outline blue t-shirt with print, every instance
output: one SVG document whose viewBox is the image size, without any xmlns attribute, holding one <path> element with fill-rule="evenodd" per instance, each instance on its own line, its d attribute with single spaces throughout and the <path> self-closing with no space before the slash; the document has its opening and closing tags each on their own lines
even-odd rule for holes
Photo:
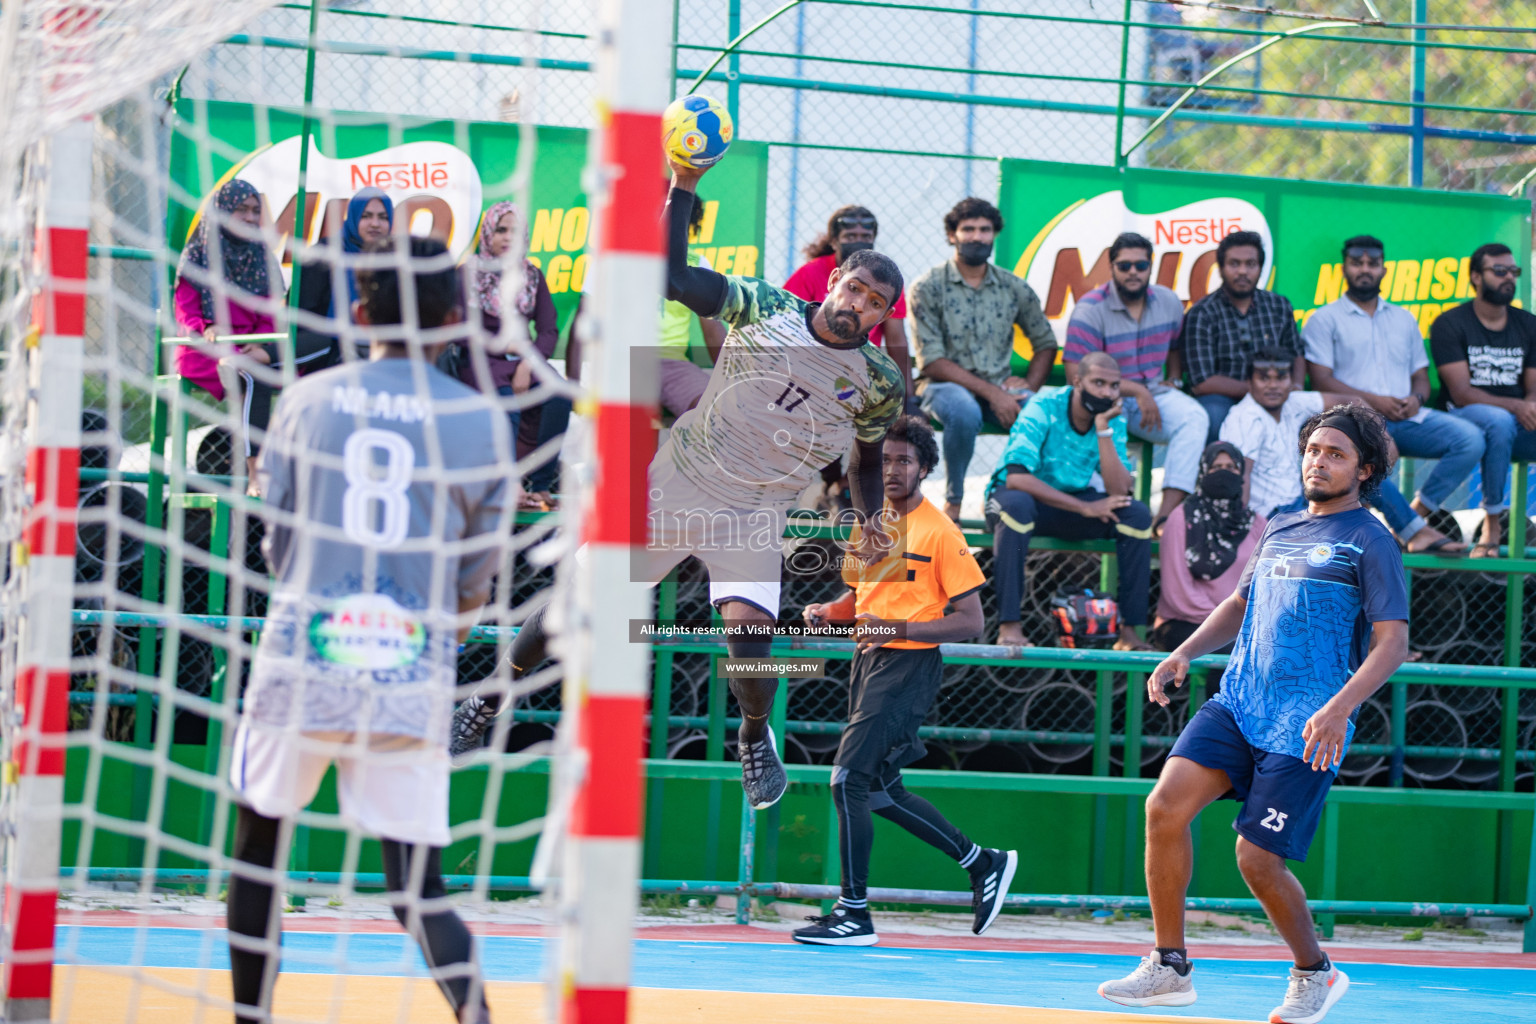
<svg viewBox="0 0 1536 1024">
<path fill-rule="evenodd" d="M 1249 744 L 1267 751 L 1303 757 L 1303 728 L 1308 719 L 1340 691 L 1367 656 L 1374 622 L 1408 619 L 1408 596 L 1400 549 L 1388 530 L 1367 510 L 1360 508 L 1325 516 L 1301 512 L 1277 514 L 1269 523 L 1243 573 L 1237 591 L 1248 601 L 1243 622 L 1215 700 L 1229 710 Z M 1346 733 L 1346 748 L 1354 733 L 1353 714 Z"/>
</svg>

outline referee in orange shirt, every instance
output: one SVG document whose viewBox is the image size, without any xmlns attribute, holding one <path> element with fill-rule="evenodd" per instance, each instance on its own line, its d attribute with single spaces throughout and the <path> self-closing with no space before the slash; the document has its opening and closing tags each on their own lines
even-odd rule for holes
<svg viewBox="0 0 1536 1024">
<path fill-rule="evenodd" d="M 848 558 L 843 577 L 851 588 L 835 601 L 806 606 L 803 619 L 812 626 L 857 620 L 857 647 L 851 675 L 849 720 L 835 758 L 831 789 L 839 821 L 842 893 L 833 910 L 792 933 L 795 941 L 812 944 L 864 946 L 877 943 L 865 889 L 873 839 L 872 811 L 952 857 L 969 872 L 973 894 L 973 932 L 980 935 L 997 917 L 1017 867 L 1017 852 L 981 848 L 941 815 L 929 802 L 904 790 L 900 770 L 926 753 L 917 732 L 939 690 L 944 664 L 937 644 L 975 638 L 984 628 L 979 592 L 986 581 L 958 526 L 922 496 L 918 486 L 940 460 L 933 429 L 920 416 L 898 418 L 885 436 L 882 470 L 885 502 L 881 520 L 894 536 L 893 554 L 871 566 Z M 902 639 L 891 639 L 893 624 Z M 866 630 L 879 626 L 878 638 Z"/>
</svg>

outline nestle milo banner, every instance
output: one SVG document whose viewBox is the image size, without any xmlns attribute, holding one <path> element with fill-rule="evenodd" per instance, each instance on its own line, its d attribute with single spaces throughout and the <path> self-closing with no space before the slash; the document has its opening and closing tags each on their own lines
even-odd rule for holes
<svg viewBox="0 0 1536 1024">
<path fill-rule="evenodd" d="M 339 232 L 348 199 L 359 189 L 370 185 L 384 190 L 394 202 L 397 229 L 407 224 L 414 235 L 439 237 L 460 257 L 473 253 L 481 213 L 496 201 L 519 198 L 511 188 L 521 142 L 518 124 L 432 121 L 403 117 L 369 121 L 370 114 L 322 114 L 315 119 L 307 165 L 307 199 L 299 236 L 310 243 Z M 167 224 L 170 248 L 181 250 L 202 206 L 222 182 L 238 175 L 262 192 L 264 213 L 284 250 L 295 231 L 302 116 L 296 111 L 231 103 L 182 100 L 177 107 L 182 126 L 196 125 L 195 134 L 184 127 L 173 133 L 170 162 L 173 187 Z M 529 257 L 541 266 L 564 324 L 574 307 L 587 275 L 586 247 L 592 220 L 581 183 L 588 156 L 588 133 L 583 129 L 539 127 L 531 181 L 532 209 L 527 218 Z M 699 191 L 706 201 L 704 220 L 692 247 L 722 271 L 751 275 L 761 272 L 768 156 L 765 144 L 737 141 L 726 158 L 705 178 Z"/>
<path fill-rule="evenodd" d="M 1214 258 L 1219 240 L 1233 230 L 1256 230 L 1266 241 L 1265 286 L 1290 298 L 1300 323 L 1343 292 L 1341 244 L 1349 235 L 1372 234 L 1386 245 L 1386 271 L 1381 293 L 1414 313 L 1424 334 L 1441 310 L 1470 298 L 1469 254 L 1483 242 L 1503 241 L 1526 266 L 1531 244 L 1530 203 L 1500 196 L 1305 182 L 1196 173 L 1005 160 L 1002 165 L 1000 204 L 1007 228 L 999 240 L 999 263 L 1011 267 L 1035 289 L 1060 341 L 1077 298 L 1110 279 L 1108 246 L 1120 231 L 1136 231 L 1154 242 L 1153 280 L 1174 290 L 1188 305 L 1221 286 Z M 1016 333 L 1016 362 L 1029 356 L 1029 342 Z M 1529 278 L 1522 278 L 1520 296 L 1528 301 Z"/>
</svg>

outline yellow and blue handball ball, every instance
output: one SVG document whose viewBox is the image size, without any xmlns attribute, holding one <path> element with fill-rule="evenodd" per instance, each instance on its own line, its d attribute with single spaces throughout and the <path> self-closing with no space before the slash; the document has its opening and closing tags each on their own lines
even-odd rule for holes
<svg viewBox="0 0 1536 1024">
<path fill-rule="evenodd" d="M 664 148 L 671 159 L 702 169 L 710 167 L 725 155 L 733 138 L 733 121 L 724 106 L 714 99 L 705 95 L 693 94 L 675 99 L 665 110 L 662 119 Z"/>
</svg>

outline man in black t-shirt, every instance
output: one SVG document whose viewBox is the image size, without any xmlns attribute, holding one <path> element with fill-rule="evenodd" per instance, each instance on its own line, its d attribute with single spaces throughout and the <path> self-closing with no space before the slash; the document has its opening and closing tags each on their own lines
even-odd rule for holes
<svg viewBox="0 0 1536 1024">
<path fill-rule="evenodd" d="M 1512 460 L 1536 461 L 1536 315 L 1511 305 L 1521 271 L 1507 245 L 1491 243 L 1479 247 L 1470 257 L 1469 278 L 1475 295 L 1471 301 L 1443 312 L 1431 326 L 1431 353 L 1437 365 L 1449 411 L 1483 429 L 1486 449 L 1482 460 L 1483 507 L 1488 513 L 1473 557 L 1497 557 L 1501 540 L 1500 514 L 1508 508 L 1507 481 Z"/>
</svg>

